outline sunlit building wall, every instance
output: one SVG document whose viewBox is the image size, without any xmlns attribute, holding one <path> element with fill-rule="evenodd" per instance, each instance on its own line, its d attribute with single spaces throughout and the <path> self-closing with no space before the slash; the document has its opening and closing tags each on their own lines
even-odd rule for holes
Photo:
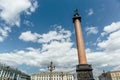
<svg viewBox="0 0 120 80">
<path fill-rule="evenodd" d="M 120 71 L 108 71 L 110 72 L 105 72 L 103 73 L 99 76 L 99 80 L 120 80 Z"/>
<path fill-rule="evenodd" d="M 49 73 L 45 72 L 41 72 L 43 73 L 33 74 L 31 76 L 31 80 L 74 80 L 74 75 L 70 73 L 66 72 L 53 72 L 51 73 L 47 72 Z"/>
</svg>

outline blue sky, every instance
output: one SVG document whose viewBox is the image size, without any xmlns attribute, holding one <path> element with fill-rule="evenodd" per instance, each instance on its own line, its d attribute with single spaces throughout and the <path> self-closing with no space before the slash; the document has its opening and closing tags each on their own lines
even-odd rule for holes
<svg viewBox="0 0 120 80">
<path fill-rule="evenodd" d="M 120 48 L 120 33 L 120 0 L 73 0 L 66 1 L 64 0 L 10 0 L 12 1 L 6 0 L 0 0 L 0 59 L 1 63 L 4 63 L 9 65 L 14 66 L 30 74 L 42 71 L 47 71 L 46 66 L 50 64 L 48 62 L 53 61 L 56 66 L 56 71 L 63 71 L 61 70 L 71 71 L 75 69 L 75 65 L 77 65 L 77 54 L 75 37 L 74 24 L 72 23 L 72 19 L 74 12 L 74 11 L 77 7 L 82 18 L 82 22 L 81 22 L 83 34 L 85 45 L 86 52 L 89 64 L 93 64 L 94 72 L 95 76 L 97 76 L 104 70 L 108 71 L 109 70 L 118 70 L 120 67 L 119 59 L 120 57 L 119 55 L 120 51 L 119 46 Z"/>
</svg>

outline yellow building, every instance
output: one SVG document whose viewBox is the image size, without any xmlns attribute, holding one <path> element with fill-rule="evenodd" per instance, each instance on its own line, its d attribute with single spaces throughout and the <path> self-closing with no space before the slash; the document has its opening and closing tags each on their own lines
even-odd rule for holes
<svg viewBox="0 0 120 80">
<path fill-rule="evenodd" d="M 99 77 L 99 80 L 120 80 L 120 71 L 111 71 L 107 72 L 103 72 Z"/>
<path fill-rule="evenodd" d="M 74 78 L 73 74 L 66 72 L 52 72 L 52 74 L 48 72 L 41 72 L 43 73 L 32 74 L 31 76 L 31 80 L 74 80 Z"/>
</svg>

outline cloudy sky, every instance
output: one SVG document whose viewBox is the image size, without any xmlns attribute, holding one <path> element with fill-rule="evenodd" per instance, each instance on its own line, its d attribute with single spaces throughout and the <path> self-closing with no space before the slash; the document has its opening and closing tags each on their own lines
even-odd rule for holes
<svg viewBox="0 0 120 80">
<path fill-rule="evenodd" d="M 74 24 L 72 23 L 72 19 L 74 12 L 74 11 L 77 7 L 82 18 L 82 22 L 81 22 L 84 40 L 88 63 L 93 65 L 94 70 L 94 74 L 96 78 L 103 70 L 107 71 L 112 70 L 119 70 L 120 68 L 120 61 L 119 63 L 120 57 L 120 4 L 120 0 L 73 0 L 19 0 L 0 0 L 0 61 L 1 63 L 16 67 L 17 68 L 30 74 L 38 72 L 47 71 L 47 66 L 49 65 L 50 61 L 54 61 L 53 62 L 56 67 L 56 71 L 64 71 L 62 70 L 73 72 L 75 71 L 75 67 L 78 63 L 77 55 L 76 42 L 75 37 Z"/>
</svg>

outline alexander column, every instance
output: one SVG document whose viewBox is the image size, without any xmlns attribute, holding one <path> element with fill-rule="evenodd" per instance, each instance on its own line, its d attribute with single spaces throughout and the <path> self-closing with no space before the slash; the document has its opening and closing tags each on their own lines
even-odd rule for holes
<svg viewBox="0 0 120 80">
<path fill-rule="evenodd" d="M 81 18 L 78 13 L 78 11 L 76 8 L 73 18 L 73 22 L 75 27 L 76 37 L 77 48 L 78 54 L 78 59 L 79 63 L 76 67 L 77 77 L 78 80 L 94 80 L 93 77 L 92 69 L 91 65 L 87 64 L 87 61 L 84 47 L 84 43 L 82 35 L 81 22 Z"/>
</svg>

